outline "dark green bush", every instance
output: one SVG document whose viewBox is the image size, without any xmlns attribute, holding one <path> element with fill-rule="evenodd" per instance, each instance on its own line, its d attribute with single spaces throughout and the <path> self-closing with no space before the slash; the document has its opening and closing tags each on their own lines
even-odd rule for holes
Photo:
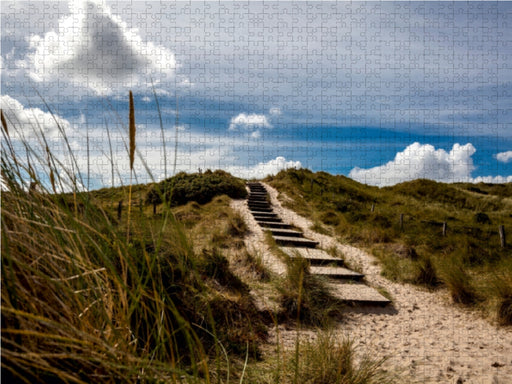
<svg viewBox="0 0 512 384">
<path fill-rule="evenodd" d="M 247 196 L 247 192 L 243 182 L 226 172 L 219 170 L 213 171 L 208 170 L 203 173 L 188 174 L 183 172 L 179 173 L 175 176 L 157 184 L 147 193 L 146 200 L 146 204 L 161 204 L 164 198 L 174 206 L 186 204 L 187 202 L 194 201 L 200 204 L 204 204 L 212 200 L 215 196 L 226 195 L 232 198 L 243 198 Z"/>
</svg>

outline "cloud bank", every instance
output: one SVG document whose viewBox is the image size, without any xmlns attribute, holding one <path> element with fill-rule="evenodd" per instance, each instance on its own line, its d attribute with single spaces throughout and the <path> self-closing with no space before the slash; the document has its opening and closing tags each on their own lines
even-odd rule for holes
<svg viewBox="0 0 512 384">
<path fill-rule="evenodd" d="M 31 78 L 38 82 L 50 82 L 57 79 L 64 81 L 68 79 L 76 85 L 86 87 L 100 95 L 108 95 L 129 88 L 133 88 L 146 83 L 146 77 L 156 73 L 159 80 L 173 77 L 176 66 L 175 54 L 164 47 L 142 40 L 137 30 L 131 29 L 117 16 L 112 14 L 108 7 L 96 1 L 70 2 L 71 14 L 60 19 L 57 31 L 49 31 L 42 36 L 33 34 L 30 38 L 30 52 L 25 59 L 19 62 L 19 66 L 27 68 Z"/>
<path fill-rule="evenodd" d="M 404 151 L 398 152 L 393 160 L 383 165 L 367 169 L 356 167 L 350 171 L 349 176 L 356 181 L 371 185 L 381 186 L 388 186 L 407 181 L 422 178 L 443 182 L 482 182 L 495 183 L 512 182 L 512 176 L 479 177 L 474 178 L 470 175 L 475 168 L 472 157 L 476 150 L 474 146 L 470 143 L 463 145 L 456 143 L 449 152 L 442 149 L 437 149 L 432 145 L 415 142 L 407 147 Z"/>
</svg>

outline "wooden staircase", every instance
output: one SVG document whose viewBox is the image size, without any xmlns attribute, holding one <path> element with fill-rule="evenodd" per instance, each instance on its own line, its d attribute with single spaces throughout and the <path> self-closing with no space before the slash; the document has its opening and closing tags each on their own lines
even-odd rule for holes
<svg viewBox="0 0 512 384">
<path fill-rule="evenodd" d="M 266 231 L 270 231 L 275 242 L 280 246 L 282 251 L 292 258 L 304 258 L 310 263 L 310 273 L 328 278 L 332 293 L 342 301 L 356 305 L 374 305 L 385 306 L 391 302 L 373 288 L 368 286 L 362 282 L 364 275 L 346 268 L 342 259 L 331 255 L 318 247 L 319 243 L 305 237 L 303 233 L 288 223 L 284 223 L 280 217 L 274 212 L 265 187 L 260 182 L 251 182 L 247 184 L 249 192 L 247 204 L 251 213 L 260 227 Z"/>
</svg>

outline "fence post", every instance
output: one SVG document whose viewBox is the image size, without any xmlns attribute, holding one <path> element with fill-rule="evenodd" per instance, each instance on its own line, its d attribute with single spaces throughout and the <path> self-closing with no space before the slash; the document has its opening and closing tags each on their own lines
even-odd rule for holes
<svg viewBox="0 0 512 384">
<path fill-rule="evenodd" d="M 506 235 L 504 225 L 500 225 L 499 228 L 499 232 L 501 244 L 501 247 L 504 248 L 506 247 Z"/>
<path fill-rule="evenodd" d="M 400 215 L 400 230 L 403 230 L 403 221 L 404 215 L 402 212 Z"/>
<path fill-rule="evenodd" d="M 447 226 L 447 222 L 445 222 L 447 221 L 443 222 L 442 231 L 442 236 L 445 237 L 446 237 Z"/>
<path fill-rule="evenodd" d="M 371 212 L 373 213 L 375 208 L 375 204 L 372 204 L 371 208 Z"/>
</svg>

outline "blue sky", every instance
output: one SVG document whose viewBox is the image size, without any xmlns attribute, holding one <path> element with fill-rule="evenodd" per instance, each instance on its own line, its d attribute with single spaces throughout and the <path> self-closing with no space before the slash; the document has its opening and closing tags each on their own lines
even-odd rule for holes
<svg viewBox="0 0 512 384">
<path fill-rule="evenodd" d="M 21 135 L 36 142 L 34 115 L 44 122 L 55 152 L 62 151 L 62 138 L 35 89 L 43 96 L 66 129 L 82 173 L 90 166 L 91 188 L 112 185 L 110 158 L 116 163 L 115 185 L 130 178 L 125 148 L 128 90 L 135 92 L 137 141 L 140 157 L 135 161 L 139 181 L 149 181 L 144 162 L 157 180 L 171 174 L 174 166 L 176 94 L 179 108 L 177 170 L 224 169 L 243 177 L 262 177 L 286 167 L 305 167 L 346 175 L 367 184 L 388 185 L 421 177 L 442 181 L 503 182 L 512 180 L 512 3 L 500 2 L 198 2 L 55 2 L 39 1 L 27 3 L 2 1 L 1 7 L 2 107 L 10 121 L 18 128 L 18 147 L 21 152 Z M 164 161 L 160 124 L 151 83 L 158 95 L 164 131 L 167 165 Z M 114 151 L 110 156 L 106 125 Z M 89 157 L 84 147 L 89 136 Z"/>
</svg>

